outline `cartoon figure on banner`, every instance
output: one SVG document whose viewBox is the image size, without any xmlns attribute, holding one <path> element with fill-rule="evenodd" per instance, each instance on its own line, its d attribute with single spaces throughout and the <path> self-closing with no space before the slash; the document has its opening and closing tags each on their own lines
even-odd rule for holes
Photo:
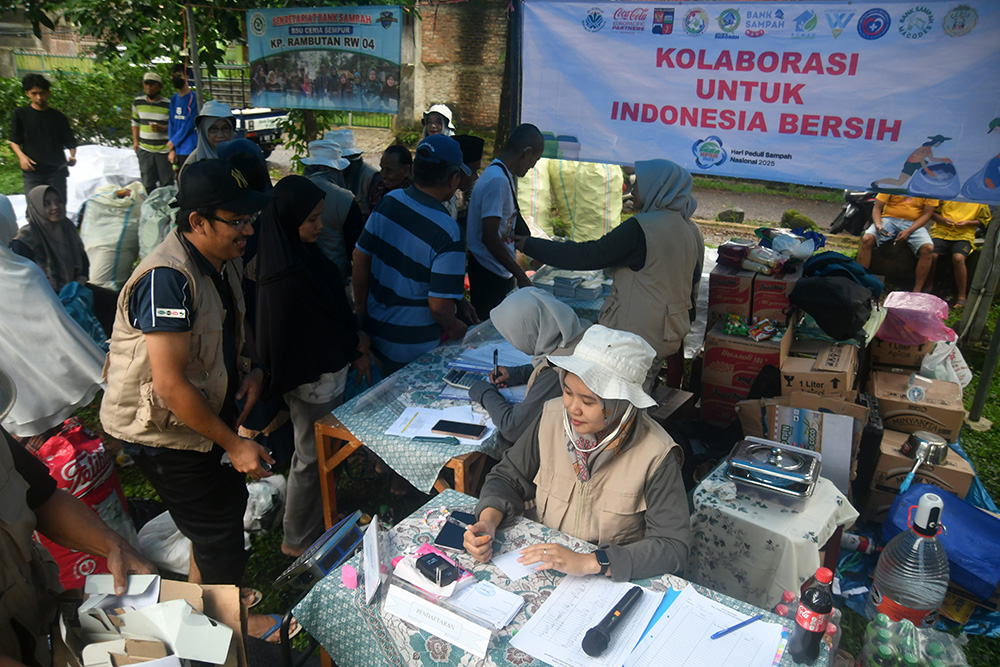
<svg viewBox="0 0 1000 667">
<path fill-rule="evenodd" d="M 961 191 L 963 196 L 974 201 L 994 201 L 1000 198 L 1000 152 L 987 161 L 986 165 L 965 182 Z M 988 134 L 1000 134 L 1000 116 L 992 120 L 989 124 Z"/>
<path fill-rule="evenodd" d="M 925 142 L 910 154 L 903 166 L 898 178 L 883 178 L 872 182 L 872 188 L 888 190 L 897 189 L 904 190 L 915 174 L 921 174 L 918 178 L 919 184 L 910 182 L 908 191 L 912 194 L 932 194 L 924 189 L 925 183 L 931 183 L 928 187 L 936 191 L 933 196 L 945 196 L 939 191 L 944 187 L 950 188 L 951 182 L 955 180 L 957 175 L 950 158 L 933 156 L 933 149 L 952 138 L 939 135 L 928 136 L 929 141 Z M 932 183 L 931 179 L 943 179 L 937 183 Z M 919 187 L 920 192 L 914 192 L 914 187 Z M 950 197 L 957 195 L 957 187 L 954 194 Z"/>
</svg>

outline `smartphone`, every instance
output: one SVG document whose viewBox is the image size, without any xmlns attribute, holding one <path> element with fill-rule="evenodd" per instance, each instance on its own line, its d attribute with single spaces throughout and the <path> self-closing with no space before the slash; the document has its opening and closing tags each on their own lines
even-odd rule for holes
<svg viewBox="0 0 1000 667">
<path fill-rule="evenodd" d="M 431 433 L 447 435 L 465 438 L 478 439 L 482 438 L 487 430 L 486 425 L 445 420 L 439 420 L 431 429 Z"/>
<path fill-rule="evenodd" d="M 446 521 L 434 541 L 434 545 L 443 548 L 464 551 L 464 537 L 465 529 L 457 524 Z M 472 513 L 458 512 L 451 512 L 449 516 L 471 525 L 476 524 L 476 518 Z"/>
</svg>

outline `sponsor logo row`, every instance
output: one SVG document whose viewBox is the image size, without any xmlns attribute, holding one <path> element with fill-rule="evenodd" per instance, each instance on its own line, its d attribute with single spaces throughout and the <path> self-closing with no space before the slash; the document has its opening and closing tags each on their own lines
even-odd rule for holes
<svg viewBox="0 0 1000 667">
<path fill-rule="evenodd" d="M 593 6 L 582 19 L 582 27 L 589 32 L 598 32 L 606 28 L 614 32 L 640 34 L 648 32 L 659 35 L 681 34 L 691 36 L 711 34 L 717 39 L 757 38 L 768 34 L 786 36 L 797 39 L 811 39 L 828 27 L 835 39 L 854 28 L 860 37 L 867 40 L 877 40 L 894 29 L 906 39 L 917 39 L 939 29 L 950 37 L 961 37 L 971 32 L 977 24 L 978 14 L 974 8 L 960 4 L 939 16 L 927 5 L 915 5 L 904 9 L 894 18 L 883 8 L 873 8 L 863 12 L 852 11 L 850 6 L 828 10 L 733 7 L 713 11 L 718 30 L 711 30 L 712 18 L 707 10 L 697 7 L 686 10 L 682 8 L 620 7 L 612 11 Z"/>
</svg>

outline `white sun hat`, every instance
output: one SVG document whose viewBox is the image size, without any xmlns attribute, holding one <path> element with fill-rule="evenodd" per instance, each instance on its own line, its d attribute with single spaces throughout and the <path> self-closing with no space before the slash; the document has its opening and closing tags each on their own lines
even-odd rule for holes
<svg viewBox="0 0 1000 667">
<path fill-rule="evenodd" d="M 347 168 L 350 163 L 348 159 L 342 157 L 342 149 L 338 144 L 332 141 L 324 140 L 316 140 L 308 143 L 309 157 L 300 159 L 302 164 L 311 166 L 318 165 L 327 166 L 337 170 L 343 170 Z"/>
<path fill-rule="evenodd" d="M 344 158 L 362 154 L 362 150 L 356 147 L 354 134 L 352 130 L 348 129 L 327 131 L 323 136 L 323 140 L 336 143 L 340 148 L 342 154 Z"/>
<path fill-rule="evenodd" d="M 593 393 L 602 399 L 625 399 L 637 408 L 647 408 L 656 405 L 656 401 L 645 392 L 642 387 L 655 356 L 655 350 L 640 336 L 594 324 L 584 333 L 571 356 L 559 356 L 551 355 L 547 357 L 551 363 L 578 376 Z"/>
<path fill-rule="evenodd" d="M 453 122 L 453 113 L 447 105 L 443 104 L 435 104 L 422 114 L 422 122 L 426 123 L 427 118 L 430 113 L 437 113 L 444 117 L 446 122 L 443 132 L 446 136 L 454 136 L 456 129 Z"/>
</svg>

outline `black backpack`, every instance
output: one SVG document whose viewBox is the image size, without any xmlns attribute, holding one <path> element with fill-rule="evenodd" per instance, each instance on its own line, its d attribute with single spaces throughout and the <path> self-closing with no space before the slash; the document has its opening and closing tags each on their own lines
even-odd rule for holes
<svg viewBox="0 0 1000 667">
<path fill-rule="evenodd" d="M 862 285 L 850 278 L 838 276 L 813 276 L 799 278 L 789 297 L 790 303 L 813 317 L 818 325 L 826 334 L 839 341 L 855 338 L 864 339 L 863 327 L 871 315 L 873 298 L 870 288 Z"/>
</svg>

